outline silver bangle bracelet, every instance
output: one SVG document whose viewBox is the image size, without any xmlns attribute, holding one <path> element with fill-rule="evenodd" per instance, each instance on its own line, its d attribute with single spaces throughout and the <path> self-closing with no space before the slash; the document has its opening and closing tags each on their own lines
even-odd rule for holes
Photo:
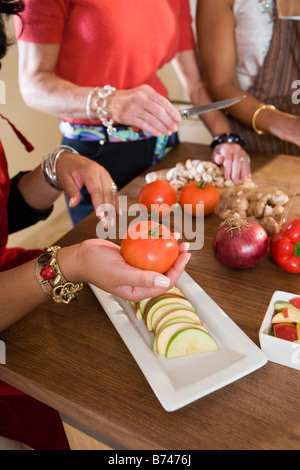
<svg viewBox="0 0 300 470">
<path fill-rule="evenodd" d="M 98 98 L 95 103 L 96 105 L 96 113 L 99 119 L 102 123 L 107 129 L 108 135 L 115 135 L 116 130 L 113 126 L 114 121 L 110 116 L 109 118 L 108 112 L 106 108 L 107 104 L 107 98 L 117 89 L 109 85 L 106 85 L 102 88 L 95 88 L 89 93 L 86 106 L 86 113 L 89 120 L 94 123 L 99 121 L 94 120 L 91 115 L 91 106 L 93 97 L 97 92 Z"/>
<path fill-rule="evenodd" d="M 76 150 L 68 146 L 64 145 L 59 145 L 54 147 L 44 156 L 41 164 L 43 175 L 46 181 L 50 186 L 59 191 L 63 190 L 59 184 L 57 178 L 56 170 L 56 166 L 58 159 L 63 152 L 68 151 L 74 154 L 79 154 Z"/>
</svg>

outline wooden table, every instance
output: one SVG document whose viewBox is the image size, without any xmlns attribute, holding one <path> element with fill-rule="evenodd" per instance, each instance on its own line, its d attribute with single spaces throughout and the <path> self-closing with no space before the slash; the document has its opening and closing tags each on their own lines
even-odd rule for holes
<svg viewBox="0 0 300 470">
<path fill-rule="evenodd" d="M 59 410 L 64 420 L 82 431 L 116 449 L 190 450 L 199 449 L 300 449 L 300 408 L 298 402 L 300 394 L 300 372 L 270 362 L 257 371 L 177 411 L 169 413 L 163 409 L 136 363 L 87 285 L 78 301 L 68 306 L 58 306 L 50 302 L 34 311 L 0 336 L 7 348 L 7 364 L 0 366 L 0 378 Z M 273 263 L 269 255 L 254 269 L 242 271 L 229 270 L 218 263 L 212 254 L 211 243 L 219 222 L 214 214 L 205 219 L 205 242 L 202 250 L 193 253 L 186 270 L 252 340 L 259 346 L 258 332 L 273 292 L 279 290 L 300 294 L 299 276 L 286 273 Z M 296 191 L 300 186 L 300 159 L 295 157 L 283 156 L 253 155 L 253 180 L 292 186 Z M 171 167 L 176 162 L 191 158 L 210 159 L 210 152 L 207 147 L 191 144 L 182 144 L 157 166 L 157 169 Z M 68 245 L 95 236 L 97 220 L 92 214 L 58 243 Z M 144 183 L 144 177 L 140 176 L 122 191 L 132 202 L 136 202 L 139 190 Z M 300 217 L 299 204 L 296 200 L 290 217 Z"/>
</svg>

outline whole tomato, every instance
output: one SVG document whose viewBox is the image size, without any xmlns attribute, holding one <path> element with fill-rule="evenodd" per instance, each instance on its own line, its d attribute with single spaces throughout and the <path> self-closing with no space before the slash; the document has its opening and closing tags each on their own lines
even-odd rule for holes
<svg viewBox="0 0 300 470">
<path fill-rule="evenodd" d="M 152 210 L 162 216 L 168 214 L 172 208 L 172 207 L 177 201 L 177 195 L 176 191 L 172 185 L 168 182 L 163 180 L 157 180 L 152 182 L 145 185 L 141 190 L 139 194 L 138 201 L 141 204 L 145 205 L 149 211 Z"/>
<path fill-rule="evenodd" d="M 194 216 L 197 216 L 197 206 L 203 203 L 204 207 L 204 216 L 206 216 L 213 212 L 213 211 L 218 204 L 220 199 L 219 192 L 216 187 L 211 184 L 203 182 L 204 181 L 198 182 L 193 181 L 193 182 L 187 184 L 181 191 L 179 200 L 182 207 L 186 212 Z"/>
<path fill-rule="evenodd" d="M 162 274 L 169 270 L 176 260 L 179 254 L 179 250 L 178 243 L 173 234 L 168 228 L 163 225 L 153 221 L 142 221 L 131 225 L 128 230 L 126 235 L 122 241 L 121 248 L 121 254 L 127 263 L 138 268 L 145 270 L 149 270 L 158 272 Z"/>
<path fill-rule="evenodd" d="M 300 219 L 295 219 L 285 223 L 283 225 L 278 233 L 274 234 L 270 242 L 270 253 L 274 261 L 283 269 L 288 272 L 295 274 L 300 273 Z"/>
</svg>

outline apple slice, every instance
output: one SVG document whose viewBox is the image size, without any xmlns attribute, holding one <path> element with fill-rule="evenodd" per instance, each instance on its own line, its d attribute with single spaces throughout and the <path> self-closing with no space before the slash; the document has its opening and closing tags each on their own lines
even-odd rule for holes
<svg viewBox="0 0 300 470">
<path fill-rule="evenodd" d="M 196 311 L 193 306 L 187 299 L 178 297 L 174 297 L 170 296 L 159 301 L 154 304 L 148 311 L 146 317 L 146 324 L 149 331 L 154 331 L 157 323 L 162 316 L 166 314 L 175 310 L 182 309 L 188 309 L 192 311 Z"/>
<path fill-rule="evenodd" d="M 164 315 L 160 319 L 156 324 L 154 329 L 155 335 L 157 334 L 159 330 L 164 324 L 169 322 L 170 321 L 175 318 L 181 317 L 192 321 L 196 324 L 202 325 L 202 323 L 198 315 L 195 311 L 183 309 L 179 309 L 179 310 L 172 311 Z"/>
<path fill-rule="evenodd" d="M 187 316 L 181 316 L 183 317 L 177 316 L 179 317 L 174 317 L 164 322 L 156 332 L 153 344 L 153 351 L 157 351 L 157 339 L 159 335 L 162 330 L 170 325 L 174 324 L 183 323 L 187 323 L 192 325 L 201 326 L 204 331 L 208 330 L 200 323 L 191 318 L 185 317 Z M 171 312 L 177 314 L 180 312 L 176 311 L 178 312 Z"/>
<path fill-rule="evenodd" d="M 288 302 L 284 302 L 278 301 L 280 302 L 276 302 L 274 306 L 274 309 L 276 313 L 282 312 L 284 309 L 292 307 L 292 303 Z M 297 308 L 296 306 L 295 308 Z"/>
<path fill-rule="evenodd" d="M 136 318 L 139 319 L 144 319 L 144 315 L 145 309 L 147 305 L 153 298 L 146 298 L 136 303 Z M 173 294 L 171 293 L 178 295 L 176 294 L 183 296 L 183 295 L 179 289 L 175 286 L 172 287 L 172 288 L 165 292 L 167 293 L 164 294 Z"/>
<path fill-rule="evenodd" d="M 198 353 L 201 353 L 219 350 L 219 347 L 215 340 L 206 332 L 200 329 L 193 326 L 182 329 L 176 332 L 170 339 L 167 346 L 165 354 L 166 358 L 178 357 L 181 356 Z"/>
<path fill-rule="evenodd" d="M 283 312 L 278 313 L 274 316 L 272 320 L 272 324 L 281 323 L 300 323 L 300 310 L 291 306 L 292 307 L 286 308 L 282 311 Z"/>
<path fill-rule="evenodd" d="M 278 338 L 292 342 L 294 342 L 298 340 L 297 332 L 297 328 L 295 324 L 287 323 L 277 323 L 279 324 L 274 324 L 273 328 L 275 337 Z"/>
<path fill-rule="evenodd" d="M 297 339 L 300 343 L 300 325 L 298 322 L 296 326 L 297 330 Z"/>
<path fill-rule="evenodd" d="M 300 297 L 297 297 L 292 299 L 291 298 L 290 302 L 293 306 L 299 309 L 300 309 Z"/>
<path fill-rule="evenodd" d="M 155 304 L 161 300 L 170 298 L 171 297 L 187 298 L 182 294 L 165 292 L 163 295 L 156 297 L 151 298 L 146 305 L 144 309 L 144 315 L 145 319 L 146 319 L 148 312 Z"/>
<path fill-rule="evenodd" d="M 146 298 L 138 302 L 136 308 L 136 318 L 139 319 L 144 319 L 144 311 L 145 307 L 150 300 L 150 298 Z"/>
<path fill-rule="evenodd" d="M 164 355 L 169 342 L 173 335 L 179 331 L 187 328 L 191 326 L 189 323 L 183 322 L 179 322 L 181 323 L 177 323 L 171 324 L 162 329 L 159 334 L 157 334 L 156 344 L 158 353 L 160 355 Z M 193 328 L 198 329 L 202 329 L 202 332 L 205 328 L 203 326 L 197 325 L 193 325 Z"/>
</svg>

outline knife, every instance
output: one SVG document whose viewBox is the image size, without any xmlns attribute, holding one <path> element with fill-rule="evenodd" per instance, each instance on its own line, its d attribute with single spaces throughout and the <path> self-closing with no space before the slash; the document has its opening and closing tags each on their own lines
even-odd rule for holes
<svg viewBox="0 0 300 470">
<path fill-rule="evenodd" d="M 192 116 L 199 115 L 213 111 L 214 111 L 226 108 L 231 106 L 239 102 L 246 97 L 245 94 L 244 96 L 236 97 L 236 98 L 219 101 L 215 102 L 205 105 L 183 109 L 179 110 L 180 113 L 182 117 L 187 118 Z"/>
</svg>

